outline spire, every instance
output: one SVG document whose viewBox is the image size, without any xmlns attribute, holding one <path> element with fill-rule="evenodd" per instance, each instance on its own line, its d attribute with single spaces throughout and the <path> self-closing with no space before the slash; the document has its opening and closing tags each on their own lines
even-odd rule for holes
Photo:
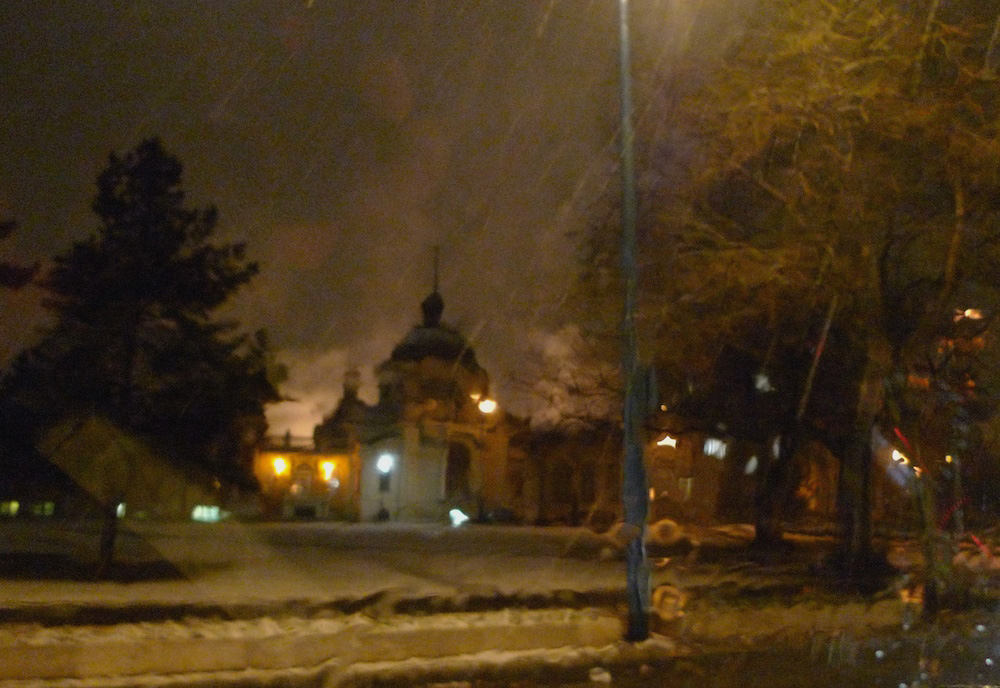
<svg viewBox="0 0 1000 688">
<path fill-rule="evenodd" d="M 439 272 L 440 250 L 440 246 L 434 246 L 433 249 L 433 292 L 435 293 L 439 292 Z"/>
<path fill-rule="evenodd" d="M 434 250 L 433 273 L 433 289 L 431 294 L 425 298 L 421 304 L 421 308 L 423 313 L 423 327 L 437 327 L 440 323 L 442 313 L 444 306 L 443 300 L 439 293 L 439 263 L 440 247 L 435 245 Z"/>
</svg>

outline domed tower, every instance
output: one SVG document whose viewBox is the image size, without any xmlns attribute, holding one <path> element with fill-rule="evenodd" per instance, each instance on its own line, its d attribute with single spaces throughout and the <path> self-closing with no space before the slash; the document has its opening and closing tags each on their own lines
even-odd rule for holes
<svg viewBox="0 0 1000 688">
<path fill-rule="evenodd" d="M 379 366 L 377 371 L 379 388 L 379 407 L 399 419 L 414 420 L 425 416 L 441 421 L 453 421 L 476 416 L 476 401 L 489 395 L 489 376 L 478 363 L 474 349 L 460 332 L 441 321 L 445 303 L 436 288 L 421 303 L 423 318 L 392 351 L 389 359 Z"/>
<path fill-rule="evenodd" d="M 460 509 L 471 517 L 482 514 L 499 501 L 497 495 L 504 482 L 503 471 L 506 464 L 507 438 L 494 403 L 480 407 L 480 402 L 489 398 L 490 378 L 478 363 L 474 349 L 460 331 L 442 322 L 445 304 L 439 291 L 435 274 L 434 287 L 421 303 L 422 320 L 410 330 L 376 371 L 379 391 L 377 403 L 369 410 L 362 438 L 364 456 L 361 480 L 361 519 L 442 520 L 451 509 Z"/>
</svg>

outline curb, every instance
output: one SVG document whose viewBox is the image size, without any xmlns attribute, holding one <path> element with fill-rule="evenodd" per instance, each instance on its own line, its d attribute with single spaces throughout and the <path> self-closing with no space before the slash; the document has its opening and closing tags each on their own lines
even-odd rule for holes
<svg viewBox="0 0 1000 688">
<path fill-rule="evenodd" d="M 0 688 L 57 685 L 67 679 L 75 681 L 101 679 L 99 685 L 129 685 L 129 677 L 156 676 L 168 681 L 162 685 L 185 685 L 189 678 L 203 684 L 205 676 L 252 671 L 268 673 L 299 670 L 303 680 L 323 667 L 347 667 L 379 663 L 437 659 L 499 651 L 518 652 L 563 648 L 598 648 L 620 641 L 624 629 L 620 619 L 604 610 L 510 610 L 499 612 L 446 614 L 418 617 L 393 616 L 381 622 L 360 614 L 342 619 L 259 619 L 254 621 L 144 624 L 125 624 L 104 628 L 12 630 L 0 639 Z M 267 685 L 249 681 L 244 675 L 241 685 Z"/>
</svg>

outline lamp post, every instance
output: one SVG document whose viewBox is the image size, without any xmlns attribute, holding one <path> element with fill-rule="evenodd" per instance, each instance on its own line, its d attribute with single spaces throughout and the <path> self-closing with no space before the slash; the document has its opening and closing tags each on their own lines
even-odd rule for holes
<svg viewBox="0 0 1000 688">
<path fill-rule="evenodd" d="M 648 516 L 648 497 L 647 480 L 643 457 L 643 445 L 640 437 L 643 409 L 641 390 L 636 315 L 638 276 L 636 230 L 637 206 L 634 163 L 634 141 L 630 46 L 628 16 L 628 0 L 619 0 L 619 54 L 621 105 L 622 244 L 621 249 L 621 263 L 625 286 L 624 313 L 622 326 L 625 393 L 623 413 L 623 507 L 626 532 L 630 538 L 626 547 L 628 622 L 625 639 L 634 642 L 645 640 L 649 634 L 650 578 L 644 543 Z"/>
</svg>

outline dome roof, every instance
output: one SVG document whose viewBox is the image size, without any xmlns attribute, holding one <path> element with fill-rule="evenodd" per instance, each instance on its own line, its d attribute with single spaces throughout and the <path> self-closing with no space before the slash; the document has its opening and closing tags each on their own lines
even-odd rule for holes
<svg viewBox="0 0 1000 688">
<path fill-rule="evenodd" d="M 413 328 L 399 345 L 395 347 L 391 355 L 391 361 L 418 361 L 428 357 L 432 357 L 451 362 L 458 362 L 471 371 L 479 370 L 474 351 L 465 339 L 458 331 L 439 322 L 444 305 L 442 299 L 436 290 L 421 303 L 424 316 L 423 323 Z"/>
<path fill-rule="evenodd" d="M 434 327 L 418 326 L 413 328 L 399 345 L 395 347 L 391 355 L 392 361 L 419 361 L 429 356 L 451 362 L 458 362 L 471 370 L 478 369 L 475 354 L 461 334 L 455 330 L 443 325 Z"/>
</svg>

